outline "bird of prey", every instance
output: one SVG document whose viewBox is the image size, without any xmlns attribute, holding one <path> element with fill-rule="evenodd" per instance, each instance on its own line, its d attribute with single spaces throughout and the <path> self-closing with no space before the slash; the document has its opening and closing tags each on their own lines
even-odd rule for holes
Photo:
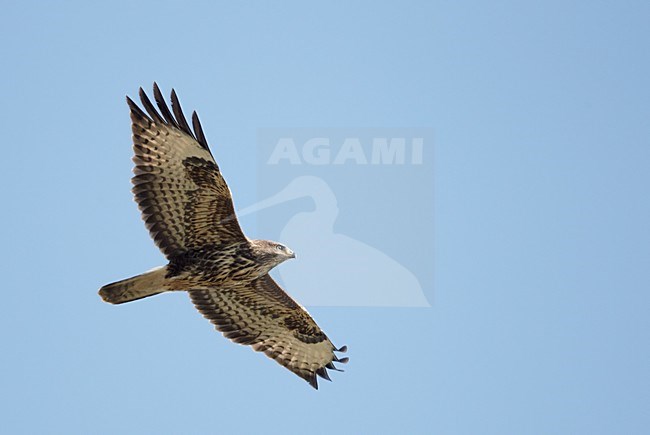
<svg viewBox="0 0 650 435">
<path fill-rule="evenodd" d="M 347 347 L 336 348 L 304 308 L 292 299 L 269 275 L 270 269 L 295 256 L 294 252 L 283 244 L 265 240 L 251 240 L 245 236 L 237 221 L 230 191 L 210 150 L 196 112 L 192 114 L 192 129 L 185 118 L 175 91 L 171 92 L 171 112 L 166 104 L 158 85 L 154 83 L 154 96 L 159 112 L 141 88 L 139 94 L 145 112 L 127 96 L 127 102 L 130 109 L 135 168 L 132 180 L 134 196 L 151 237 L 168 260 L 167 265 L 137 276 L 106 285 L 98 292 L 104 301 L 114 304 L 125 303 L 168 291 L 187 291 L 193 304 L 226 338 L 265 354 L 308 382 L 314 388 L 318 388 L 317 375 L 330 381 L 327 369 L 339 370 L 333 363 L 346 363 L 349 358 L 338 358 L 335 352 L 345 352 Z"/>
</svg>

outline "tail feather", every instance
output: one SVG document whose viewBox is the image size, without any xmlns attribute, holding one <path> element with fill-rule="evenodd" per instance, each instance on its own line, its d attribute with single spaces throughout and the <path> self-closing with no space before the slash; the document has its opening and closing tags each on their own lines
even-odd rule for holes
<svg viewBox="0 0 650 435">
<path fill-rule="evenodd" d="M 119 304 L 136 300 L 154 295 L 168 290 L 165 284 L 165 276 L 167 271 L 165 266 L 153 270 L 137 276 L 112 283 L 104 286 L 99 290 L 99 294 L 106 303 Z"/>
</svg>

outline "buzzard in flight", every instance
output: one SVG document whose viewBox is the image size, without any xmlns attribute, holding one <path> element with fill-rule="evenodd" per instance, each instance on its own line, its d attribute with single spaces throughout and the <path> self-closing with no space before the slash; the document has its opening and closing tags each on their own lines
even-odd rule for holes
<svg viewBox="0 0 650 435">
<path fill-rule="evenodd" d="M 114 304 L 124 303 L 169 291 L 187 291 L 194 305 L 226 338 L 265 354 L 308 382 L 313 388 L 318 388 L 317 375 L 329 381 L 327 369 L 338 370 L 333 362 L 346 363 L 348 358 L 338 358 L 334 352 L 346 352 L 346 346 L 337 349 L 304 308 L 294 301 L 268 274 L 271 269 L 296 255 L 289 248 L 277 242 L 247 239 L 236 219 L 230 191 L 210 150 L 196 112 L 192 114 L 192 130 L 184 116 L 175 91 L 171 92 L 171 112 L 166 104 L 158 87 L 154 82 L 154 95 L 158 111 L 141 88 L 139 94 L 146 113 L 127 97 L 132 123 L 134 158 L 133 193 L 151 237 L 169 261 L 167 265 L 149 272 L 104 286 L 98 291 L 104 301 Z"/>
</svg>

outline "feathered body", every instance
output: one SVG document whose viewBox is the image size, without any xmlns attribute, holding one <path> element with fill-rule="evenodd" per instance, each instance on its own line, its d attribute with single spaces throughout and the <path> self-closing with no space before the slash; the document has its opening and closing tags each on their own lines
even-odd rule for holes
<svg viewBox="0 0 650 435">
<path fill-rule="evenodd" d="M 230 191 L 209 149 L 196 112 L 192 116 L 193 130 L 189 127 L 173 89 L 171 114 L 158 87 L 154 82 L 154 96 L 160 112 L 155 108 L 141 88 L 140 97 L 147 114 L 127 97 L 131 112 L 135 168 L 133 180 L 133 191 L 147 228 L 155 242 L 169 261 L 168 265 L 141 275 L 104 286 L 99 293 L 105 301 L 116 304 L 124 303 L 167 291 L 187 291 L 196 308 L 226 337 L 237 343 L 248 345 L 272 358 L 317 388 L 316 375 L 329 380 L 326 368 L 337 370 L 332 362 L 347 362 L 347 358 L 338 359 L 333 351 L 345 351 L 345 347 L 337 350 L 307 312 L 279 287 L 267 273 L 275 266 L 296 256 L 289 248 L 277 242 L 247 239 L 236 220 Z"/>
</svg>

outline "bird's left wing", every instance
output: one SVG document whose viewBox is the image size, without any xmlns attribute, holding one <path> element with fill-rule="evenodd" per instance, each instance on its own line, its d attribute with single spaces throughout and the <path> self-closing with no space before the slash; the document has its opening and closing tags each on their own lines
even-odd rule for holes
<svg viewBox="0 0 650 435">
<path fill-rule="evenodd" d="M 338 358 L 334 352 L 346 352 L 346 346 L 337 349 L 308 313 L 279 287 L 277 283 L 267 274 L 257 280 L 228 288 L 208 288 L 189 291 L 190 297 L 197 309 L 227 338 L 237 343 L 251 346 L 256 351 L 262 352 L 306 381 L 317 390 L 317 375 L 325 379 L 330 380 L 326 369 L 338 370 L 333 362 L 347 363 L 348 358 Z"/>
<path fill-rule="evenodd" d="M 148 230 L 157 245 L 168 259 L 208 244 L 214 245 L 229 244 L 246 240 L 236 218 L 230 191 L 210 151 L 196 112 L 192 116 L 193 131 L 189 126 L 181 109 L 176 93 L 172 90 L 172 111 L 168 108 L 157 85 L 154 82 L 154 96 L 159 112 L 154 106 L 141 87 L 139 96 L 146 113 L 127 97 L 127 101 L 131 111 L 134 157 L 133 192 Z"/>
</svg>

